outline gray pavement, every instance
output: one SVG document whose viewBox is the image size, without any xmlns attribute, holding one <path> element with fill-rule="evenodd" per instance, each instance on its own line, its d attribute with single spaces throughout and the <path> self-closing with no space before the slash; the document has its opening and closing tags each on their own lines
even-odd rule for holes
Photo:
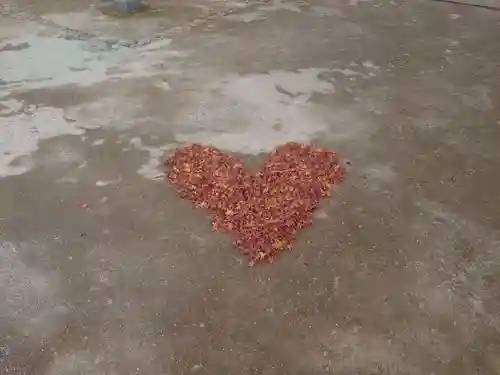
<svg viewBox="0 0 500 375">
<path fill-rule="evenodd" d="M 426 1 L 314 0 L 207 1 L 151 0 L 152 11 L 132 17 L 113 17 L 100 11 L 102 4 L 85 0 L 2 0 L 0 12 L 0 373 L 20 375 L 129 375 L 235 374 L 286 375 L 326 374 L 345 375 L 499 375 L 500 366 L 500 12 Z M 257 166 L 266 152 L 289 140 L 314 143 L 334 148 L 350 161 L 348 179 L 318 211 L 315 225 L 301 233 L 293 251 L 282 254 L 275 264 L 249 268 L 226 235 L 211 232 L 207 216 L 176 196 L 174 190 L 158 178 L 161 163 L 171 149 L 192 141 L 213 144 Z"/>
</svg>

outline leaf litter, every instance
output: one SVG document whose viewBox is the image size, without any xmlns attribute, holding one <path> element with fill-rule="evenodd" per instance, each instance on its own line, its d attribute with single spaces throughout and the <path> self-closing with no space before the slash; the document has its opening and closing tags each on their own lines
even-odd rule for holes
<svg viewBox="0 0 500 375">
<path fill-rule="evenodd" d="M 312 215 L 322 199 L 330 196 L 331 186 L 342 182 L 346 172 L 345 168 L 334 151 L 294 142 L 289 142 L 277 148 L 269 154 L 260 170 L 253 169 L 247 170 L 242 162 L 214 147 L 194 144 L 178 149 L 164 162 L 166 180 L 176 187 L 180 196 L 192 202 L 198 207 L 207 209 L 211 213 L 213 231 L 229 232 L 235 239 L 233 244 L 249 257 L 251 265 L 263 261 L 273 261 L 279 252 L 291 248 L 292 242 L 296 237 L 297 231 L 312 224 Z"/>
</svg>

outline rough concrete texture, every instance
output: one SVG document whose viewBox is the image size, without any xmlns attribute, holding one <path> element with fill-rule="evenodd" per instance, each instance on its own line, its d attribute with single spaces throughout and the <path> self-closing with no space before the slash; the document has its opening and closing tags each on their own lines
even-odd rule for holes
<svg viewBox="0 0 500 375">
<path fill-rule="evenodd" d="M 363 0 L 150 1 L 153 11 L 132 17 L 113 18 L 101 13 L 100 4 L 85 0 L 2 0 L 0 12 L 0 373 L 20 375 L 182 374 L 491 375 L 500 374 L 500 150 L 500 13 L 422 0 L 405 1 Z M 314 226 L 302 232 L 293 251 L 282 255 L 277 263 L 250 268 L 225 235 L 212 233 L 207 215 L 182 200 L 159 178 L 158 165 L 171 149 L 193 140 L 208 143 L 237 154 L 250 164 L 259 164 L 264 153 L 287 140 L 310 141 L 337 149 L 351 162 L 347 181 L 332 199 L 324 203 Z"/>
</svg>

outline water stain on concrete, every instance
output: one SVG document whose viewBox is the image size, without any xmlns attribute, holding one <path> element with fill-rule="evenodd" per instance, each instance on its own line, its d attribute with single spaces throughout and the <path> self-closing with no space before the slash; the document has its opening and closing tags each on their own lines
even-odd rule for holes
<svg viewBox="0 0 500 375">
<path fill-rule="evenodd" d="M 27 43 L 30 47 L 25 49 L 13 51 L 3 51 L 0 63 L 0 78 L 7 83 L 3 87 L 3 94 L 15 92 L 54 87 L 73 84 L 81 86 L 88 86 L 114 79 L 126 79 L 147 77 L 159 74 L 166 58 L 184 56 L 184 54 L 169 48 L 171 40 L 165 39 L 134 49 L 117 44 L 111 44 L 105 40 L 83 41 L 33 35 L 27 37 L 23 37 L 13 43 Z"/>
<path fill-rule="evenodd" d="M 331 94 L 335 92 L 332 82 L 321 80 L 319 76 L 325 69 L 305 69 L 297 72 L 285 72 L 277 71 L 264 74 L 225 78 L 222 82 L 208 86 L 200 97 L 194 97 L 197 103 L 190 108 L 187 113 L 181 114 L 178 120 L 185 124 L 176 135 L 177 142 L 205 142 L 225 150 L 250 154 L 257 154 L 270 151 L 277 146 L 288 141 L 308 141 L 314 138 L 327 127 L 320 111 L 315 112 L 315 105 L 309 101 L 314 93 Z M 277 123 L 282 124 L 278 132 L 274 126 Z M 237 132 L 231 131 L 237 123 Z M 247 116 L 253 112 L 252 118 Z M 230 118 L 226 117 L 229 112 Z"/>
<path fill-rule="evenodd" d="M 63 110 L 56 108 L 45 107 L 36 110 L 32 113 L 23 113 L 6 117 L 0 117 L 0 176 L 15 175 L 24 173 L 30 169 L 31 163 L 20 166 L 13 166 L 12 163 L 18 157 L 31 154 L 37 150 L 40 141 L 58 136 L 62 134 L 81 135 L 86 131 L 82 128 L 75 126 L 65 120 Z"/>
</svg>

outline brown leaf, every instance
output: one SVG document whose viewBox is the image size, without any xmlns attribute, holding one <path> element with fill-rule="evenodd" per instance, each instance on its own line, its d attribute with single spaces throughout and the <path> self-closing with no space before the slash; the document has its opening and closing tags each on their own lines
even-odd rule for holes
<svg viewBox="0 0 500 375">
<path fill-rule="evenodd" d="M 251 264 L 265 260 L 272 261 L 278 252 L 288 249 L 298 230 L 312 224 L 312 214 L 322 199 L 329 196 L 331 184 L 342 182 L 345 174 L 345 168 L 338 160 L 336 153 L 329 150 L 291 142 L 280 147 L 269 154 L 260 171 L 245 171 L 242 163 L 213 147 L 194 144 L 177 150 L 165 161 L 166 179 L 177 187 L 180 196 L 193 202 L 197 206 L 206 208 L 212 211 L 212 230 L 231 232 L 236 238 L 234 244 L 250 257 Z"/>
</svg>

